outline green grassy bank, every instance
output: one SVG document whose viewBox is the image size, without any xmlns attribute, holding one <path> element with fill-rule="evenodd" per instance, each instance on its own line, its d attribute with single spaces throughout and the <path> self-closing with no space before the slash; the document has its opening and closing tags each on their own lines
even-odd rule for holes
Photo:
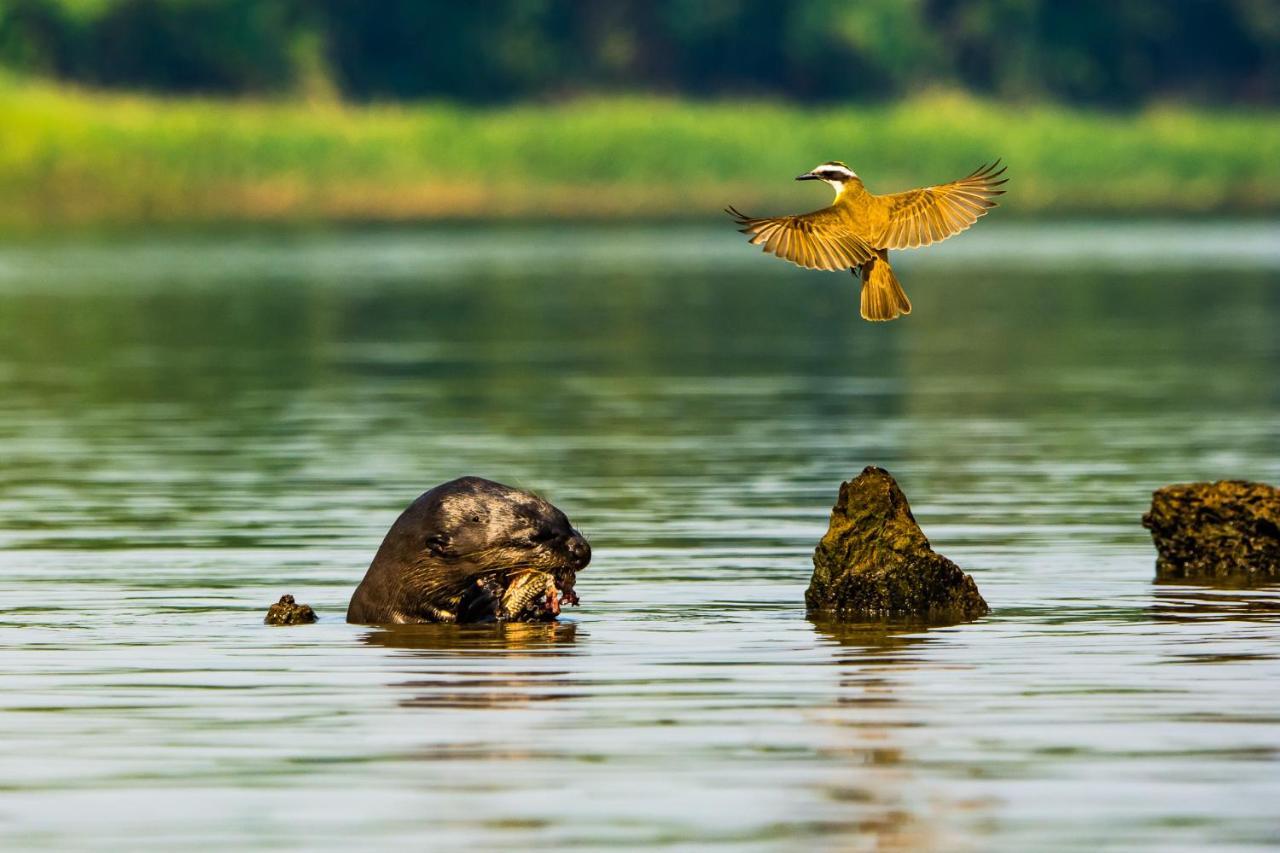
<svg viewBox="0 0 1280 853">
<path fill-rule="evenodd" d="M 825 159 L 843 159 L 863 175 L 872 191 L 886 192 L 954 178 L 999 155 L 1010 164 L 1010 215 L 1272 213 L 1280 210 L 1280 113 L 1209 112 L 1170 106 L 1122 116 L 1045 106 L 1006 105 L 953 96 L 926 97 L 891 106 L 803 108 L 756 102 L 698 103 L 648 98 L 617 98 L 483 110 L 443 104 L 363 107 L 129 96 L 0 82 L 0 229 L 74 225 L 262 221 L 398 221 L 492 217 L 543 218 L 652 218 L 712 215 L 728 201 L 750 211 L 783 211 L 825 204 L 825 188 L 792 184 L 791 177 Z"/>
</svg>

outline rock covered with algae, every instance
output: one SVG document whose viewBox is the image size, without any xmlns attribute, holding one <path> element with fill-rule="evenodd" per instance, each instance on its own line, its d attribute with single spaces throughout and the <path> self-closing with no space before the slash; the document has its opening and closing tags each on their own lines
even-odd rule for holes
<svg viewBox="0 0 1280 853">
<path fill-rule="evenodd" d="M 316 613 L 309 605 L 296 603 L 294 596 L 286 594 L 282 596 L 278 602 L 270 606 L 264 620 L 265 624 L 282 626 L 315 623 L 317 619 Z"/>
<path fill-rule="evenodd" d="M 841 485 L 828 530 L 814 552 L 814 572 L 805 599 L 810 615 L 843 621 L 877 621 L 908 618 L 937 623 L 966 621 L 980 617 L 990 612 L 973 579 L 949 559 L 933 551 L 911 512 L 906 497 L 892 476 L 882 468 L 866 467 L 858 477 Z"/>
<path fill-rule="evenodd" d="M 1198 581 L 1206 583 L 1248 584 L 1280 580 L 1280 488 L 1257 482 L 1228 480 L 1170 485 L 1153 492 L 1151 509 L 1142 518 L 1142 524 L 1151 532 L 1157 552 L 1156 581 Z"/>
</svg>

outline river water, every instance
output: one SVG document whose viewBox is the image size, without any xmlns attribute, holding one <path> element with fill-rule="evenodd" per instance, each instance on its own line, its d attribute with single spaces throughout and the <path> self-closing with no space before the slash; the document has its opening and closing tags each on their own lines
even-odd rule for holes
<svg viewBox="0 0 1280 853">
<path fill-rule="evenodd" d="M 902 256 L 898 267 L 916 313 L 890 325 L 861 322 L 850 277 L 797 271 L 744 245 L 731 228 L 464 228 L 87 238 L 0 243 L 0 846 L 7 850 L 229 848 L 366 850 L 399 848 L 845 850 L 1261 849 L 1280 843 L 1280 591 L 1153 585 L 1153 547 L 1138 520 L 1159 484 L 1233 477 L 1280 481 L 1280 226 L 1270 223 L 1004 225 L 994 220 L 942 246 Z M 392 519 L 421 490 L 466 473 L 539 490 L 591 538 L 596 558 L 577 583 L 583 603 L 554 626 L 390 631 L 344 624 L 345 603 Z M 872 463 L 896 475 L 934 546 L 973 574 L 993 613 L 963 626 L 909 630 L 811 624 L 802 607 L 812 556 L 840 483 Z M 286 591 L 320 611 L 315 626 L 265 628 L 265 607 Z"/>
</svg>

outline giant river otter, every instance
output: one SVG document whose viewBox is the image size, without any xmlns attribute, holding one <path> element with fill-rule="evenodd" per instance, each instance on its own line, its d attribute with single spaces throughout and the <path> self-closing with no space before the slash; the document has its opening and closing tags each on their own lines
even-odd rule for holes
<svg viewBox="0 0 1280 853">
<path fill-rule="evenodd" d="M 347 622 L 365 624 L 507 621 L 550 621 L 556 617 L 562 603 L 578 604 L 574 589 L 575 574 L 589 563 L 592 549 L 560 510 L 533 494 L 477 477 L 465 477 L 436 486 L 416 499 L 392 525 L 349 604 Z"/>
</svg>

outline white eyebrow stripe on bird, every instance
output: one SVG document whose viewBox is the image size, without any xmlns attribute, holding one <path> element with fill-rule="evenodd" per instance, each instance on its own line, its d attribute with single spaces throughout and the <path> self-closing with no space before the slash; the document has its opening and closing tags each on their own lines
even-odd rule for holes
<svg viewBox="0 0 1280 853">
<path fill-rule="evenodd" d="M 826 172 L 835 172 L 850 177 L 857 177 L 853 171 L 842 165 L 831 163 L 824 163 L 814 168 L 810 174 L 820 174 Z"/>
</svg>

